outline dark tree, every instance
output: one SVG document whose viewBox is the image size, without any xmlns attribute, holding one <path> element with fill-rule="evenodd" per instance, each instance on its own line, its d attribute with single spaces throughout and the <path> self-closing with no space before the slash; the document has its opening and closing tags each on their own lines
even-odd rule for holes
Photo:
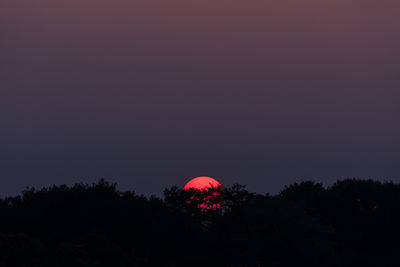
<svg viewBox="0 0 400 267">
<path fill-rule="evenodd" d="M 43 267 L 66 266 L 89 267 L 114 266 L 118 267 L 139 266 L 306 266 L 400 266 L 398 255 L 400 234 L 400 185 L 391 183 L 382 183 L 370 180 L 346 179 L 326 188 L 321 184 L 309 181 L 288 185 L 276 196 L 258 194 L 249 192 L 241 184 L 230 187 L 212 187 L 206 190 L 183 190 L 177 187 L 166 189 L 163 198 L 138 196 L 133 192 L 120 192 L 115 185 L 102 180 L 94 185 L 78 184 L 71 187 L 64 185 L 40 189 L 28 188 L 19 196 L 0 199 L 0 267 Z"/>
</svg>

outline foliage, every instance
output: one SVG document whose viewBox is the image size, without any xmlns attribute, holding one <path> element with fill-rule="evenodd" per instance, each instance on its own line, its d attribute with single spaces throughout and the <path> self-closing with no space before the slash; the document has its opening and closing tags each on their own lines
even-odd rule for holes
<svg viewBox="0 0 400 267">
<path fill-rule="evenodd" d="M 241 185 L 212 187 L 207 190 L 185 190 L 175 187 L 164 190 L 164 198 L 138 196 L 133 192 L 120 192 L 115 185 L 102 180 L 94 185 L 78 184 L 71 187 L 64 185 L 40 189 L 28 188 L 19 196 L 0 199 L 0 267 L 94 266 L 251 266 L 400 266 L 400 261 L 397 256 L 400 246 L 400 185 L 391 183 L 382 183 L 370 180 L 347 179 L 326 188 L 321 184 L 310 181 L 292 184 L 286 187 L 276 196 L 264 195 L 249 192 Z"/>
</svg>

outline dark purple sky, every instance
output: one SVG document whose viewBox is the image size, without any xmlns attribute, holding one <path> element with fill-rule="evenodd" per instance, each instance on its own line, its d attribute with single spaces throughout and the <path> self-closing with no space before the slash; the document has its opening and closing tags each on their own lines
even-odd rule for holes
<svg viewBox="0 0 400 267">
<path fill-rule="evenodd" d="M 250 190 L 273 193 L 295 180 L 314 179 L 328 184 L 339 178 L 353 177 L 400 180 L 400 2 L 396 0 L 201 0 L 34 0 L 1 0 L 0 5 L 0 196 L 17 193 L 27 185 L 40 186 L 63 183 L 95 182 L 100 176 L 119 183 L 121 189 L 132 189 L 145 194 L 160 194 L 165 187 L 184 184 L 191 177 L 206 175 L 214 177 L 226 184 L 238 183 L 247 184 Z"/>
</svg>

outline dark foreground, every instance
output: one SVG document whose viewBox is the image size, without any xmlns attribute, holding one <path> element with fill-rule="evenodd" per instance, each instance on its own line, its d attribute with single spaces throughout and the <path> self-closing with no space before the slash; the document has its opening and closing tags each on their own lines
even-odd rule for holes
<svg viewBox="0 0 400 267">
<path fill-rule="evenodd" d="M 184 192 L 176 188 L 166 189 L 164 199 L 139 197 L 132 192 L 119 192 L 114 185 L 102 181 L 94 185 L 56 186 L 38 191 L 28 189 L 20 196 L 0 200 L 0 267 L 29 266 L 45 267 L 68 266 L 78 267 L 161 266 L 322 266 L 400 266 L 400 185 L 390 183 L 383 184 L 375 181 L 343 180 L 328 188 L 314 182 L 305 182 L 284 188 L 277 196 L 261 195 L 247 192 L 241 185 L 230 188 L 214 188 L 207 192 Z M 206 205 L 221 205 L 219 209 L 198 209 L 199 199 L 206 199 Z"/>
</svg>

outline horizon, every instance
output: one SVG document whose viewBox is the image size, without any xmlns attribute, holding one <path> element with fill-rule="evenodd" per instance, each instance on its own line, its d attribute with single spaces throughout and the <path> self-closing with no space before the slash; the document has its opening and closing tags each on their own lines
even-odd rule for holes
<svg viewBox="0 0 400 267">
<path fill-rule="evenodd" d="M 20 195 L 22 195 L 25 190 L 29 189 L 33 189 L 37 192 L 43 189 L 50 189 L 54 187 L 66 186 L 70 188 L 76 185 L 93 186 L 102 182 L 108 183 L 108 184 L 116 186 L 116 190 L 123 193 L 126 192 L 134 192 L 138 196 L 143 196 L 147 198 L 154 196 L 159 198 L 163 198 L 164 192 L 166 189 L 170 189 L 176 187 L 181 190 L 184 190 L 184 185 L 195 178 L 195 177 L 186 181 L 183 185 L 179 184 L 173 184 L 164 188 L 161 192 L 144 192 L 146 193 L 139 192 L 133 188 L 125 188 L 121 187 L 116 181 L 114 182 L 105 178 L 99 178 L 91 182 L 79 182 L 79 181 L 67 183 L 54 184 L 50 184 L 36 187 L 28 185 L 24 187 L 21 191 L 13 194 L 5 195 L 0 194 L 0 199 L 4 199 L 8 197 L 14 197 Z M 288 187 L 304 183 L 308 183 L 321 184 L 324 189 L 329 189 L 339 183 L 347 181 L 351 181 L 366 182 L 370 181 L 380 183 L 383 185 L 388 184 L 400 185 L 400 181 L 374 179 L 370 178 L 366 178 L 348 177 L 349 178 L 338 179 L 329 184 L 315 180 L 309 179 L 305 179 L 295 180 L 291 183 L 285 184 L 275 192 L 266 192 L 254 190 L 250 189 L 247 184 L 234 183 L 228 184 L 221 183 L 222 186 L 230 188 L 234 185 L 238 185 L 243 186 L 248 192 L 263 195 L 277 196 Z"/>
</svg>

